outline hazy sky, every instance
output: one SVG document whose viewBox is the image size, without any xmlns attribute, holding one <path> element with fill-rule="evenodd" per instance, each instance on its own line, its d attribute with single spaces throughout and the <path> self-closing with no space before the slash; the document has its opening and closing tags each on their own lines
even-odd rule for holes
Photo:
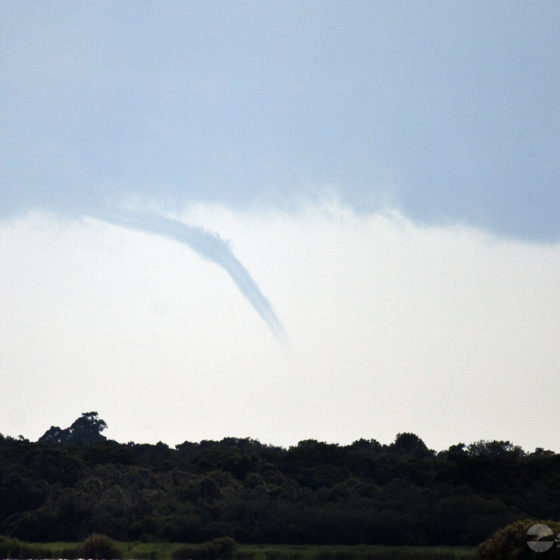
<svg viewBox="0 0 560 560">
<path fill-rule="evenodd" d="M 52 424 L 66 427 L 84 411 L 97 410 L 110 426 L 107 435 L 118 440 L 182 442 L 236 435 L 289 446 L 306 437 L 346 443 L 365 436 L 389 443 L 399 431 L 414 431 L 435 449 L 480 439 L 509 439 L 530 449 L 539 446 L 560 450 L 560 135 L 560 6 L 557 1 L 523 2 L 334 1 L 95 2 L 0 2 L 0 126 L 1 132 L 0 237 L 0 433 L 37 438 Z"/>
</svg>

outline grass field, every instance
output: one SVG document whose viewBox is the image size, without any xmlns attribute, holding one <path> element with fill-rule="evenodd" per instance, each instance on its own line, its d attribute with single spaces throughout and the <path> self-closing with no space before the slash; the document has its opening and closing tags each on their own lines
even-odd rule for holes
<svg viewBox="0 0 560 560">
<path fill-rule="evenodd" d="M 469 560 L 477 558 L 476 548 L 442 547 L 410 547 L 406 546 L 396 547 L 358 545 L 354 546 L 333 546 L 277 545 L 273 546 L 259 545 L 239 545 L 234 554 L 234 560 L 386 560 Z"/>
<path fill-rule="evenodd" d="M 476 548 L 447 547 L 381 546 L 359 545 L 352 546 L 344 545 L 260 545 L 238 544 L 230 556 L 232 560 L 473 560 L 478 558 Z M 40 543 L 28 543 L 5 537 L 0 537 L 0 558 L 25 559 L 70 559 L 79 557 L 80 543 L 64 542 Z M 119 557 L 125 560 L 172 560 L 174 551 L 180 547 L 180 543 L 113 542 Z"/>
</svg>

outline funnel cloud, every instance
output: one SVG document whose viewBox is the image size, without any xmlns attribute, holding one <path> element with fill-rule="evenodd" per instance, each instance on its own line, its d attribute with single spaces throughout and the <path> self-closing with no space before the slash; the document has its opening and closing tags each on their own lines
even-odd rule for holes
<svg viewBox="0 0 560 560">
<path fill-rule="evenodd" d="M 173 239 L 188 246 L 199 255 L 223 268 L 231 278 L 241 293 L 249 302 L 265 322 L 276 338 L 283 343 L 287 343 L 287 335 L 270 302 L 262 292 L 245 267 L 233 253 L 228 243 L 217 234 L 207 231 L 202 228 L 188 225 L 176 220 L 150 212 L 111 211 L 91 216 L 96 219 L 119 226 L 146 232 Z"/>
</svg>

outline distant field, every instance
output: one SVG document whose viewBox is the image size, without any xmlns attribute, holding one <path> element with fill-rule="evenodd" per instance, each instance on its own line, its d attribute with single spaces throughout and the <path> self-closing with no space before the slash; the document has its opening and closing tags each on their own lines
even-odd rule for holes
<svg viewBox="0 0 560 560">
<path fill-rule="evenodd" d="M 476 548 L 448 547 L 411 547 L 407 546 L 395 547 L 358 545 L 354 546 L 334 546 L 276 545 L 272 546 L 260 545 L 239 545 L 234 555 L 234 560 L 386 560 L 468 560 L 478 558 Z"/>
<path fill-rule="evenodd" d="M 320 545 L 258 545 L 238 544 L 231 556 L 231 560 L 473 560 L 478 558 L 476 548 L 452 547 L 376 546 L 362 545 L 350 546 Z M 42 543 L 28 543 L 0 537 L 0 558 L 9 558 L 44 559 L 75 558 L 80 543 L 64 542 Z M 178 543 L 162 543 L 122 542 L 114 541 L 120 557 L 125 560 L 171 560 L 176 549 L 182 545 Z"/>
</svg>

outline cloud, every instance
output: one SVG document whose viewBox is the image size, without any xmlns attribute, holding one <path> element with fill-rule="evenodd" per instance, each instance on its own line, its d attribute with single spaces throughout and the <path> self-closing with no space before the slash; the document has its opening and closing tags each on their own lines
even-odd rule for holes
<svg viewBox="0 0 560 560">
<path fill-rule="evenodd" d="M 558 419 L 560 303 L 556 294 L 560 275 L 560 246 L 505 241 L 471 227 L 421 227 L 398 213 L 359 215 L 335 203 L 302 208 L 298 213 L 236 212 L 220 206 L 194 205 L 179 220 L 232 239 L 237 256 L 274 303 L 290 337 L 290 347 L 283 347 L 262 328 L 262 322 L 219 268 L 163 237 L 93 221 L 62 223 L 37 215 L 0 225 L 3 272 L 0 281 L 3 313 L 0 322 L 3 350 L 0 359 L 8 408 L 26 410 L 25 425 L 12 426 L 5 413 L 0 412 L 0 431 L 38 437 L 50 424 L 67 425 L 84 410 L 97 409 L 109 425 L 108 436 L 121 440 L 178 442 L 231 435 L 258 437 L 261 441 L 287 445 L 309 437 L 344 443 L 364 436 L 390 442 L 398 431 L 413 431 L 438 450 L 459 441 L 495 438 L 509 439 L 530 449 L 539 446 L 560 449 L 556 424 Z"/>
</svg>

